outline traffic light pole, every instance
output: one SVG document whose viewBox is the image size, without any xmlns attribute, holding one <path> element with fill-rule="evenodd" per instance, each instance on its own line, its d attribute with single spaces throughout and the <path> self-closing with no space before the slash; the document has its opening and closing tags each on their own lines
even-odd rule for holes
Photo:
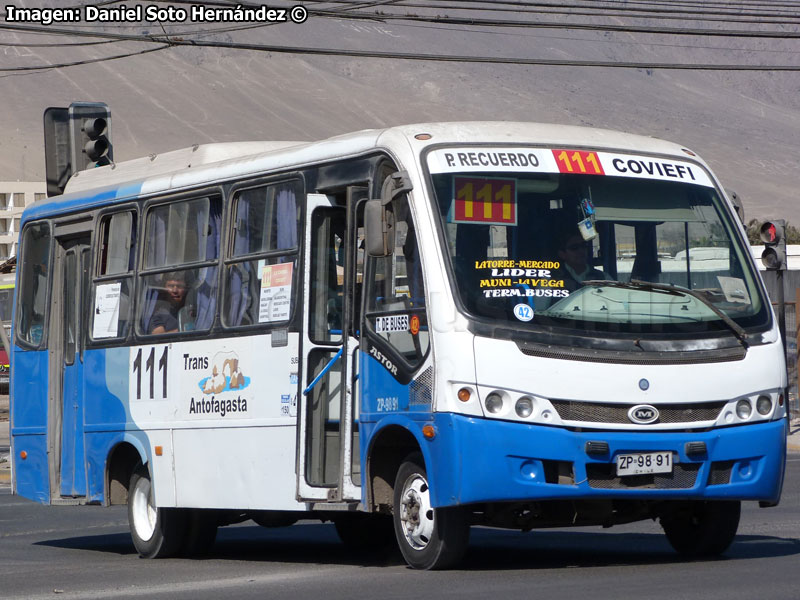
<svg viewBox="0 0 800 600">
<path fill-rule="evenodd" d="M 775 272 L 776 274 L 777 297 L 776 301 L 778 305 L 778 322 L 779 330 L 783 346 L 784 356 L 788 363 L 786 331 L 786 318 L 784 288 L 784 279 L 783 275 L 784 271 L 779 270 Z"/>
<path fill-rule="evenodd" d="M 782 343 L 785 362 L 788 365 L 789 358 L 787 350 L 786 329 L 786 316 L 784 290 L 784 278 L 782 269 L 776 272 L 777 297 L 778 307 L 778 325 Z M 787 385 L 784 391 L 784 396 L 786 403 L 787 424 L 790 429 L 791 425 L 791 404 L 789 396 L 789 385 L 787 379 Z"/>
<path fill-rule="evenodd" d="M 786 366 L 788 364 L 784 288 L 783 272 L 787 269 L 785 227 L 785 220 L 775 220 L 763 222 L 758 233 L 765 246 L 761 258 L 762 262 L 768 271 L 775 271 L 776 275 L 778 314 L 778 324 Z M 788 391 L 788 380 L 787 386 L 783 391 L 783 396 L 786 402 L 786 410 L 787 424 L 791 424 L 791 406 Z"/>
</svg>

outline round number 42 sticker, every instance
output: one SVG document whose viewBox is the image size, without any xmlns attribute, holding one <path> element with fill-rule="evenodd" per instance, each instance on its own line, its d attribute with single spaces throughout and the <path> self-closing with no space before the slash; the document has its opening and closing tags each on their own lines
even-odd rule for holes
<svg viewBox="0 0 800 600">
<path fill-rule="evenodd" d="M 527 322 L 533 319 L 534 315 L 534 308 L 526 304 L 519 303 L 514 308 L 514 314 L 518 320 Z"/>
</svg>

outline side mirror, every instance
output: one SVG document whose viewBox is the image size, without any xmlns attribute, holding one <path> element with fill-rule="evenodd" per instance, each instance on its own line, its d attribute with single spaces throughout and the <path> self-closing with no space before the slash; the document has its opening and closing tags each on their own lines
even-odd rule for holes
<svg viewBox="0 0 800 600">
<path fill-rule="evenodd" d="M 375 257 L 385 257 L 392 254 L 394 247 L 395 230 L 394 225 L 393 211 L 387 210 L 383 205 L 381 199 L 370 199 L 365 206 L 366 250 L 369 255 Z"/>
<path fill-rule="evenodd" d="M 730 190 L 725 190 L 729 197 L 733 205 L 739 219 L 743 224 L 745 219 L 743 203 L 741 198 L 736 191 Z"/>
<path fill-rule="evenodd" d="M 366 202 L 364 216 L 366 229 L 365 240 L 367 254 L 374 257 L 384 257 L 389 256 L 393 253 L 395 244 L 395 233 L 396 225 L 392 201 L 398 196 L 411 190 L 412 186 L 407 171 L 399 171 L 388 177 L 384 182 L 380 199 L 372 199 Z"/>
</svg>

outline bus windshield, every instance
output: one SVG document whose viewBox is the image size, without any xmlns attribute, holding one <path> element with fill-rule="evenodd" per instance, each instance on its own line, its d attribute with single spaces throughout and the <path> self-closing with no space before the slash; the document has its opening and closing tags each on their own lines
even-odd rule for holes
<svg viewBox="0 0 800 600">
<path fill-rule="evenodd" d="M 536 331 L 542 327 L 567 329 L 576 333 L 701 334 L 730 331 L 730 320 L 744 328 L 768 325 L 768 312 L 748 259 L 748 251 L 733 230 L 734 224 L 714 186 L 703 184 L 626 176 L 594 176 L 572 173 L 534 173 L 472 170 L 432 173 L 434 195 L 450 260 L 454 287 L 465 311 L 475 318 L 520 330 Z"/>
</svg>

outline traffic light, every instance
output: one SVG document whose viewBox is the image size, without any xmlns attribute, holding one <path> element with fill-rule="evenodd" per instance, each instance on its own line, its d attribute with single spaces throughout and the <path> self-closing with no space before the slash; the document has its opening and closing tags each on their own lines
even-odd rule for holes
<svg viewBox="0 0 800 600">
<path fill-rule="evenodd" d="M 767 270 L 786 270 L 786 253 L 785 224 L 784 220 L 765 221 L 760 228 L 760 237 L 765 246 L 761 258 L 763 264 Z"/>
<path fill-rule="evenodd" d="M 69 108 L 50 107 L 44 111 L 45 158 L 48 196 L 59 195 L 63 193 L 67 183 L 74 173 L 84 169 L 107 165 L 113 163 L 113 148 L 111 142 L 111 114 L 106 104 L 91 102 L 77 102 L 71 104 Z"/>
<path fill-rule="evenodd" d="M 48 197 L 62 194 L 72 172 L 70 161 L 70 147 L 69 112 L 67 108 L 49 107 L 44 111 L 44 143 L 46 170 L 47 192 Z"/>
<path fill-rule="evenodd" d="M 106 103 L 78 102 L 70 104 L 69 115 L 71 139 L 71 161 L 73 173 L 82 170 L 111 164 L 113 157 L 113 151 L 110 134 L 111 126 L 111 115 Z"/>
</svg>

